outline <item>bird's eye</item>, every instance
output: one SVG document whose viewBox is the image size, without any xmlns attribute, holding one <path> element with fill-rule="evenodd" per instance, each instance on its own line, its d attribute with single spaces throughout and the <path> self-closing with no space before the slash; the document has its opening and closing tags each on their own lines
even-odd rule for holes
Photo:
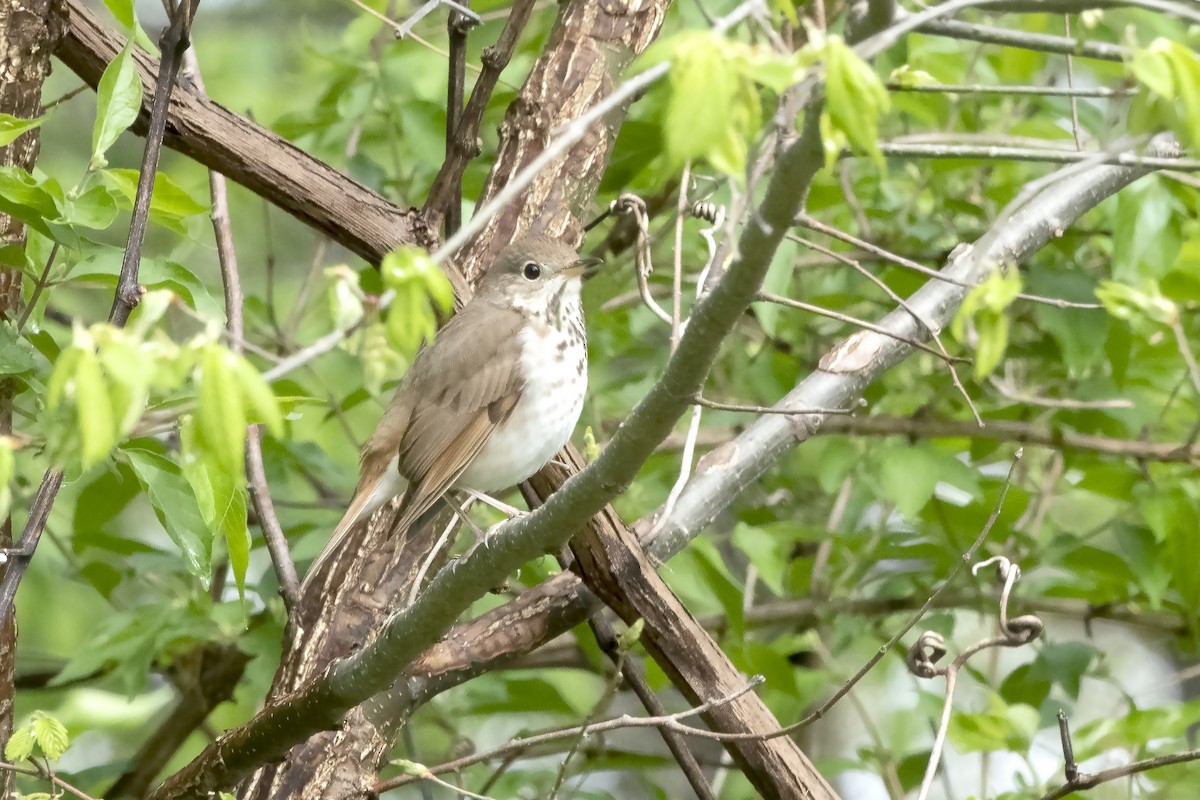
<svg viewBox="0 0 1200 800">
<path fill-rule="evenodd" d="M 523 267 L 522 273 L 525 278 L 531 281 L 537 280 L 540 276 L 541 270 L 538 264 L 532 261 L 526 263 Z"/>
</svg>

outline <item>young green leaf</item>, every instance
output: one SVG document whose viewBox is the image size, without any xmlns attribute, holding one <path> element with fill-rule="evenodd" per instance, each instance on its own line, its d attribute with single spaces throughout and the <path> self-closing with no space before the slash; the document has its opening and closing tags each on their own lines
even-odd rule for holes
<svg viewBox="0 0 1200 800">
<path fill-rule="evenodd" d="M 44 117 L 38 117 L 34 119 L 24 119 L 7 114 L 0 113 L 0 147 L 6 147 L 27 131 L 33 130 L 42 124 Z"/>
<path fill-rule="evenodd" d="M 62 757 L 69 746 L 69 736 L 66 728 L 59 720 L 41 711 L 33 713 L 31 726 L 33 734 L 41 751 L 49 760 L 54 761 Z"/>
<path fill-rule="evenodd" d="M 244 358 L 237 358 L 235 365 L 235 372 L 241 386 L 243 406 L 253 412 L 255 417 L 254 421 L 264 424 L 274 436 L 283 436 L 283 420 L 277 399 L 270 387 L 263 379 L 260 373 Z"/>
<path fill-rule="evenodd" d="M 141 80 L 132 56 L 132 43 L 127 43 L 118 55 L 106 68 L 97 86 L 97 114 L 93 130 L 92 145 L 92 161 L 95 166 L 103 166 L 104 154 L 116 140 L 137 118 L 141 108 L 142 88 Z"/>
<path fill-rule="evenodd" d="M 11 736 L 5 746 L 4 753 L 6 760 L 14 763 L 23 761 L 32 755 L 35 743 L 34 735 L 30 727 L 22 727 L 13 731 Z"/>
<path fill-rule="evenodd" d="M 826 82 L 827 108 L 833 126 L 844 134 L 853 146 L 872 155 L 876 161 L 882 163 L 883 159 L 878 143 L 879 119 L 889 106 L 889 97 L 886 89 L 873 68 L 863 60 L 838 36 L 829 36 L 824 51 Z"/>
<path fill-rule="evenodd" d="M 241 391 L 235 371 L 237 359 L 231 352 L 217 344 L 208 344 L 201 354 L 201 367 L 199 401 L 196 420 L 200 441 L 204 449 L 212 456 L 214 465 L 225 473 L 242 475 L 246 420 Z"/>
<path fill-rule="evenodd" d="M 665 113 L 664 132 L 667 153 L 674 163 L 679 164 L 705 155 L 722 142 L 728 131 L 735 98 L 739 89 L 738 77 L 723 57 L 720 37 L 699 33 L 681 41 L 670 74 L 670 96 Z"/>
<path fill-rule="evenodd" d="M 79 356 L 74 375 L 74 393 L 79 431 L 82 443 L 81 464 L 85 469 L 106 458 L 116 440 L 117 434 L 110 395 L 99 359 L 94 350 L 87 347 L 79 347 Z"/>
</svg>

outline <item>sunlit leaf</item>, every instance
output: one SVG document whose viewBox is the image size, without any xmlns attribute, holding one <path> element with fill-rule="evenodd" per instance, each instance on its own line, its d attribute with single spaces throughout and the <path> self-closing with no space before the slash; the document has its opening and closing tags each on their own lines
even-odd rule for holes
<svg viewBox="0 0 1200 800">
<path fill-rule="evenodd" d="M 24 119 L 0 112 L 0 147 L 6 147 L 23 134 L 40 126 L 44 120 L 44 116 L 32 119 Z"/>
<path fill-rule="evenodd" d="M 116 58 L 106 67 L 97 87 L 97 111 L 92 140 L 92 159 L 94 164 L 100 165 L 104 164 L 104 154 L 117 139 L 137 118 L 141 108 L 142 84 L 132 57 L 132 44 L 126 44 Z"/>
<path fill-rule="evenodd" d="M 31 756 L 33 752 L 35 741 L 32 730 L 28 727 L 22 727 L 14 730 L 5 746 L 4 754 L 7 761 L 12 762 L 18 762 L 23 761 Z"/>
<path fill-rule="evenodd" d="M 34 737 L 40 749 L 47 758 L 54 761 L 62 757 L 69 746 L 69 736 L 66 728 L 59 720 L 43 712 L 35 712 L 32 718 L 31 726 Z"/>
</svg>

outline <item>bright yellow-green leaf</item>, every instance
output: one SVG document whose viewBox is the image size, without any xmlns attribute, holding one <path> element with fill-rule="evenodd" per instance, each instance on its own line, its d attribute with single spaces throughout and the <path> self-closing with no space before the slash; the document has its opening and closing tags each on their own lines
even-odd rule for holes
<svg viewBox="0 0 1200 800">
<path fill-rule="evenodd" d="M 142 94 L 142 84 L 132 57 L 132 44 L 127 43 L 115 59 L 106 67 L 97 87 L 97 111 L 92 140 L 92 160 L 95 165 L 102 165 L 104 153 L 137 118 L 140 111 Z"/>
<path fill-rule="evenodd" d="M 1175 303 L 1163 296 L 1157 282 L 1149 280 L 1143 282 L 1142 290 L 1114 281 L 1102 281 L 1095 294 L 1108 312 L 1116 318 L 1128 321 L 1148 320 L 1162 324 L 1171 324 L 1179 318 L 1179 308 Z"/>
<path fill-rule="evenodd" d="M 235 369 L 242 392 L 243 405 L 254 413 L 255 421 L 264 424 L 274 436 L 283 436 L 283 421 L 278 402 L 270 387 L 263 379 L 259 372 L 244 358 L 236 358 Z"/>
<path fill-rule="evenodd" d="M 738 77 L 723 56 L 719 37 L 712 35 L 697 35 L 688 39 L 678 52 L 670 72 L 670 94 L 665 114 L 664 133 L 667 154 L 674 163 L 680 165 L 687 161 L 705 156 L 726 137 L 739 85 Z"/>
<path fill-rule="evenodd" d="M 92 349 L 79 348 L 80 355 L 74 374 L 74 394 L 79 431 L 82 443 L 81 464 L 85 469 L 106 458 L 116 440 L 117 435 L 111 399 L 98 357 Z"/>
<path fill-rule="evenodd" d="M 1183 43 L 1160 37 L 1143 50 L 1136 51 L 1130 61 L 1130 68 L 1136 78 L 1152 92 L 1168 102 L 1176 103 L 1182 120 L 1183 138 L 1189 146 L 1200 147 L 1200 55 Z"/>
<path fill-rule="evenodd" d="M 243 463 L 246 417 L 236 371 L 237 357 L 216 343 L 204 347 L 201 359 L 199 405 L 196 416 L 198 439 L 213 458 L 213 463 L 226 473 L 242 475 L 244 468 Z"/>
<path fill-rule="evenodd" d="M 59 720 L 43 712 L 38 711 L 33 714 L 31 726 L 34 737 L 39 747 L 47 758 L 53 761 L 60 759 L 69 746 L 69 738 L 67 730 Z"/>
<path fill-rule="evenodd" d="M 24 119 L 7 114 L 0 113 L 0 147 L 4 147 L 10 144 L 27 131 L 35 129 L 43 123 L 45 117 L 39 117 L 32 119 Z"/>
<path fill-rule="evenodd" d="M 886 89 L 873 68 L 863 60 L 838 36 L 829 36 L 824 51 L 826 75 L 826 103 L 832 125 L 845 135 L 853 146 L 870 154 L 879 162 L 883 160 L 878 144 L 878 130 L 880 117 L 889 108 L 889 97 Z"/>
<path fill-rule="evenodd" d="M 975 315 L 976 352 L 974 363 L 974 375 L 978 381 L 991 374 L 1003 359 L 1008 344 L 1009 322 L 1008 317 L 1002 312 L 998 313 L 988 310 Z"/>
<path fill-rule="evenodd" d="M 209 206 L 195 198 L 166 173 L 158 172 L 155 176 L 150 208 L 152 216 L 178 217 L 186 217 L 208 212 Z M 131 206 L 135 198 L 139 175 L 138 170 L 110 168 L 102 171 L 101 178 Z"/>
<path fill-rule="evenodd" d="M 6 760 L 14 763 L 23 761 L 32 755 L 35 742 L 33 734 L 29 727 L 22 727 L 14 730 L 6 745 L 4 752 Z"/>
</svg>

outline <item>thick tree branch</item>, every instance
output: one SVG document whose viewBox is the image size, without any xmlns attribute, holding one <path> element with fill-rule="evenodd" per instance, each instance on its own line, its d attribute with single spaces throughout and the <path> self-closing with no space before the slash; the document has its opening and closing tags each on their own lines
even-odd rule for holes
<svg viewBox="0 0 1200 800">
<path fill-rule="evenodd" d="M 375 264 L 383 255 L 402 244 L 433 245 L 437 233 L 429 229 L 417 211 L 399 209 L 375 193 L 299 149 L 281 137 L 178 84 L 173 89 L 167 122 L 166 145 L 227 176 Z M 94 89 L 107 65 L 125 44 L 122 37 L 106 29 L 79 0 L 66 0 L 68 32 L 54 54 Z M 138 49 L 133 54 L 143 85 L 143 116 L 134 129 L 145 130 L 159 62 Z"/>
</svg>

